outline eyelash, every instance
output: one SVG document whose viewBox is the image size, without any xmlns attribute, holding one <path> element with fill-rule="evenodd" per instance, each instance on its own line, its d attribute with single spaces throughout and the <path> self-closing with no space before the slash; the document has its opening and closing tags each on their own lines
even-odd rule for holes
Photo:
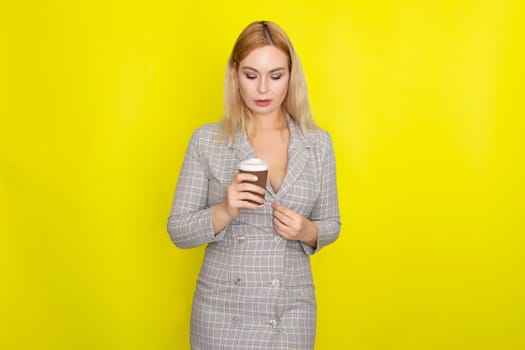
<svg viewBox="0 0 525 350">
<path fill-rule="evenodd" d="M 253 80 L 257 78 L 257 76 L 256 75 L 252 75 L 246 74 L 246 78 L 250 80 Z M 278 75 L 276 76 L 271 76 L 271 79 L 274 80 L 279 80 L 282 76 L 283 75 Z"/>
</svg>

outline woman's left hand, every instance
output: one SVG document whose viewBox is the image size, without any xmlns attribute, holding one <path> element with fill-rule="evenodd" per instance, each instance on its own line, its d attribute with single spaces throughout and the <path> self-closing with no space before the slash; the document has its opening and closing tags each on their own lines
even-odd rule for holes
<svg viewBox="0 0 525 350">
<path fill-rule="evenodd" d="M 314 248 L 317 246 L 318 230 L 317 225 L 298 213 L 284 206 L 275 203 L 272 204 L 274 220 L 273 220 L 275 229 L 277 233 L 286 239 L 301 241 Z"/>
</svg>

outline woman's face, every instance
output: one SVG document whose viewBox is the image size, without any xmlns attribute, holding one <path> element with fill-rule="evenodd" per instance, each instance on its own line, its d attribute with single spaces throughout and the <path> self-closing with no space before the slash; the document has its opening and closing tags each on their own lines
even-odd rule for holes
<svg viewBox="0 0 525 350">
<path fill-rule="evenodd" d="M 254 115 L 259 116 L 269 115 L 279 111 L 282 103 L 287 94 L 289 78 L 288 59 L 287 55 L 279 49 L 273 46 L 268 45 L 254 50 L 240 62 L 237 74 L 237 81 L 240 93 L 244 102 Z"/>
</svg>

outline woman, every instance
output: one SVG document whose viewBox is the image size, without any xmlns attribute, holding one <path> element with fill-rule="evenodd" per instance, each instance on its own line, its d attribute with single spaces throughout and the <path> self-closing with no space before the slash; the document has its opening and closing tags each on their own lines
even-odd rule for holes
<svg viewBox="0 0 525 350">
<path fill-rule="evenodd" d="M 335 171 L 335 159 L 330 136 L 315 125 L 311 115 L 305 79 L 299 60 L 286 34 L 275 23 L 262 21 L 250 24 L 237 39 L 227 66 L 225 82 L 225 108 L 223 120 L 197 129 L 192 136 L 179 177 L 168 225 L 171 238 L 178 247 L 189 248 L 207 244 L 206 250 L 193 301 L 190 338 L 193 349 L 313 349 L 316 324 L 316 304 L 309 256 L 338 238 L 340 227 Z M 269 166 L 266 190 L 255 185 L 253 175 L 237 172 L 239 161 L 255 157 L 263 159 Z"/>
</svg>

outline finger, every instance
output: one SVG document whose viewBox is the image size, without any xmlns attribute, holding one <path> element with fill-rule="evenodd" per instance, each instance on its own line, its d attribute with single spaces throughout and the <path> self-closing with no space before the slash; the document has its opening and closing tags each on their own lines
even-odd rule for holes
<svg viewBox="0 0 525 350">
<path fill-rule="evenodd" d="M 294 212 L 291 213 L 293 213 L 293 217 L 287 216 L 279 212 L 277 212 L 277 216 L 279 220 L 282 223 L 287 227 L 290 232 L 294 234 L 298 233 L 301 229 L 302 223 L 302 217 L 298 214 Z M 275 216 L 276 212 L 274 212 Z"/>
<path fill-rule="evenodd" d="M 278 212 L 292 220 L 296 217 L 296 213 L 292 210 L 279 204 L 275 204 L 277 203 L 273 204 L 274 212 Z"/>
<path fill-rule="evenodd" d="M 283 224 L 278 219 L 274 217 L 273 221 L 275 230 L 278 233 L 282 236 L 286 236 L 286 231 L 287 227 Z"/>
<path fill-rule="evenodd" d="M 265 193 L 265 189 L 257 185 L 250 183 L 246 182 L 239 184 L 239 190 L 245 192 L 260 193 L 258 194 L 264 195 Z"/>
<path fill-rule="evenodd" d="M 251 192 L 241 192 L 241 193 L 240 197 L 242 201 L 249 202 L 251 201 L 254 202 L 259 206 L 263 204 L 264 204 L 264 199 L 260 196 Z"/>
<path fill-rule="evenodd" d="M 250 191 L 239 191 L 239 189 L 232 188 L 232 189 L 228 191 L 227 198 L 228 196 L 229 201 L 233 206 L 240 207 L 243 201 L 251 201 L 256 202 L 259 206 L 264 204 L 265 200 L 261 194 L 254 193 Z"/>
<path fill-rule="evenodd" d="M 262 204 L 255 203 L 248 201 L 247 201 L 244 200 L 239 202 L 241 203 L 240 208 L 249 209 L 256 209 L 260 208 Z"/>
<path fill-rule="evenodd" d="M 257 209 L 261 207 L 263 205 L 254 201 L 252 202 L 247 200 L 239 199 L 234 203 L 234 205 L 233 206 L 238 209 Z"/>
<path fill-rule="evenodd" d="M 239 184 L 245 182 L 256 182 L 258 178 L 255 175 L 247 173 L 240 173 L 234 178 L 233 183 Z"/>
<path fill-rule="evenodd" d="M 277 212 L 274 212 L 274 217 L 273 219 L 274 223 L 277 223 L 279 228 L 283 230 L 289 234 L 293 232 L 292 222 L 289 218 L 281 213 Z"/>
<path fill-rule="evenodd" d="M 234 190 L 232 189 L 230 196 L 231 200 L 235 203 L 237 207 L 247 208 L 251 208 L 254 206 L 248 204 L 255 204 L 255 207 L 258 207 L 264 204 L 264 198 L 260 195 L 256 193 L 249 191 L 239 191 L 241 184 Z M 250 203 L 250 201 L 254 202 L 255 203 Z"/>
<path fill-rule="evenodd" d="M 275 230 L 277 233 L 285 238 L 290 239 L 292 236 L 293 238 L 293 231 L 288 227 L 280 222 L 278 219 L 274 218 L 274 226 Z"/>
<path fill-rule="evenodd" d="M 277 211 L 282 211 L 285 207 L 277 203 L 273 203 L 275 204 L 272 204 L 272 208 Z"/>
<path fill-rule="evenodd" d="M 288 226 L 289 222 L 289 218 L 280 212 L 278 211 L 274 211 L 274 218 L 275 218 L 281 223 L 284 225 Z"/>
</svg>

